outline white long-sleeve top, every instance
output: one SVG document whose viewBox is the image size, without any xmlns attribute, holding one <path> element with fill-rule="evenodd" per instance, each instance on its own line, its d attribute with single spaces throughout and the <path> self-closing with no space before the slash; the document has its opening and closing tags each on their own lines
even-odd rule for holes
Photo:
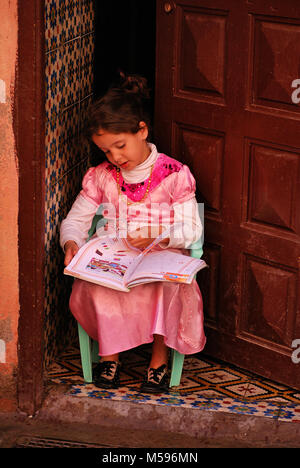
<svg viewBox="0 0 300 468">
<path fill-rule="evenodd" d="M 173 222 L 176 223 L 176 230 L 172 232 L 168 245 L 160 244 L 164 248 L 188 248 L 202 237 L 203 232 L 203 228 L 196 199 L 191 193 L 183 202 L 174 202 L 171 207 L 174 213 Z M 72 207 L 67 216 L 61 223 L 60 236 L 60 243 L 63 249 L 67 240 L 74 240 L 80 248 L 87 240 L 88 232 L 91 226 L 94 215 L 97 213 L 99 206 L 92 198 L 83 196 L 84 189 L 77 197 Z M 151 149 L 151 153 L 145 162 L 138 166 L 130 172 L 122 171 L 122 177 L 129 183 L 145 180 L 149 177 L 152 165 L 156 162 L 158 155 L 155 145 L 149 144 Z M 107 235 L 107 231 L 103 229 L 97 229 L 97 236 Z M 128 231 L 136 229 L 137 225 L 134 223 L 128 223 Z M 162 223 L 165 228 L 169 227 L 167 220 L 163 219 Z M 149 225 L 141 221 L 139 227 Z M 118 234 L 115 231 L 114 235 Z M 147 215 L 144 220 L 148 218 Z"/>
<path fill-rule="evenodd" d="M 183 203 L 173 205 L 174 215 L 174 222 L 178 227 L 171 237 L 168 245 L 161 245 L 161 247 L 168 248 L 188 248 L 194 243 L 201 238 L 203 230 L 196 199 L 195 197 Z M 97 211 L 97 206 L 87 200 L 79 194 L 67 216 L 61 223 L 60 236 L 60 242 L 62 249 L 68 240 L 74 240 L 80 248 L 85 243 L 88 237 L 88 232 L 91 226 L 93 218 Z M 99 230 L 97 235 L 107 235 L 104 230 Z M 165 225 L 166 228 L 170 226 Z"/>
</svg>

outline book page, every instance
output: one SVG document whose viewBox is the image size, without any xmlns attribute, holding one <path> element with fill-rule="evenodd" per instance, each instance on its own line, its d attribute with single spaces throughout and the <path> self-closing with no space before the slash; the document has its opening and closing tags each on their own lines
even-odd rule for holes
<svg viewBox="0 0 300 468">
<path fill-rule="evenodd" d="M 130 279 L 128 286 L 136 285 L 140 283 L 147 282 L 147 278 L 159 281 L 172 281 L 181 283 L 191 283 L 196 272 L 205 267 L 206 263 L 202 260 L 173 252 L 167 251 L 151 252 L 146 256 L 138 264 L 133 272 L 131 272 Z"/>
<path fill-rule="evenodd" d="M 82 247 L 74 257 L 68 266 L 64 269 L 64 273 L 93 283 L 105 285 L 112 288 L 120 290 L 127 290 L 123 281 L 126 270 L 135 258 L 139 255 L 140 251 L 131 248 L 125 239 L 111 238 L 94 238 Z"/>
<path fill-rule="evenodd" d="M 138 250 L 138 254 L 127 270 L 124 277 L 124 284 L 129 284 L 132 276 L 138 267 L 138 266 L 149 253 L 153 250 L 156 245 L 158 245 L 161 241 L 169 236 L 173 229 L 175 229 L 176 225 L 172 225 L 172 226 L 166 229 L 144 249 L 142 251 Z"/>
</svg>

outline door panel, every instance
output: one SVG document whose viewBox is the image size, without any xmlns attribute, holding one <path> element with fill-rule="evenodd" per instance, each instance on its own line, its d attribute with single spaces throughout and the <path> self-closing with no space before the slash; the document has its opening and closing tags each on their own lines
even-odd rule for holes
<svg viewBox="0 0 300 468">
<path fill-rule="evenodd" d="M 290 233 L 292 239 L 294 233 L 297 237 L 297 194 L 297 186 L 299 174 L 299 153 L 295 150 L 285 150 L 284 148 L 268 145 L 264 142 L 246 141 L 245 169 L 245 182 L 244 193 L 245 203 L 244 222 L 253 226 L 261 227 L 263 230 L 268 229 L 276 235 L 282 233 L 286 235 Z M 273 182 L 278 180 L 278 184 Z"/>
<path fill-rule="evenodd" d="M 196 8 L 187 6 L 179 9 L 177 20 L 178 30 L 178 36 L 175 65 L 176 73 L 176 88 L 175 95 L 193 99 L 202 99 L 206 97 L 210 101 L 223 102 L 224 98 L 225 78 L 225 43 L 226 15 L 211 15 Z"/>
<path fill-rule="evenodd" d="M 157 1 L 157 53 L 155 135 L 159 149 L 188 164 L 196 178 L 198 201 L 205 203 L 205 256 L 210 268 L 198 276 L 204 298 L 207 339 L 206 352 L 212 355 L 270 378 L 300 388 L 300 373 L 292 359 L 292 340 L 300 338 L 299 286 L 300 238 L 300 106 L 292 102 L 292 82 L 300 77 L 300 5 L 298 0 L 233 1 L 229 0 L 178 0 L 170 2 Z"/>
</svg>

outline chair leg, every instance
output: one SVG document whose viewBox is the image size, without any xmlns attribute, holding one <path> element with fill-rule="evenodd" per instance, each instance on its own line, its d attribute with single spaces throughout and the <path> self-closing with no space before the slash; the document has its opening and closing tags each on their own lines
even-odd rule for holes
<svg viewBox="0 0 300 468">
<path fill-rule="evenodd" d="M 86 383 L 90 383 L 93 381 L 92 372 L 92 366 L 91 343 L 91 339 L 84 329 L 83 329 L 79 323 L 78 324 L 78 329 L 80 349 L 82 368 L 84 380 Z"/>
<path fill-rule="evenodd" d="M 173 349 L 172 350 L 172 355 L 171 360 L 172 358 L 172 364 L 171 377 L 169 387 L 181 385 L 180 384 L 181 376 L 183 367 L 184 359 L 185 356 L 177 351 Z"/>
<path fill-rule="evenodd" d="M 92 362 L 95 363 L 99 362 L 99 348 L 98 341 L 92 340 Z"/>
</svg>

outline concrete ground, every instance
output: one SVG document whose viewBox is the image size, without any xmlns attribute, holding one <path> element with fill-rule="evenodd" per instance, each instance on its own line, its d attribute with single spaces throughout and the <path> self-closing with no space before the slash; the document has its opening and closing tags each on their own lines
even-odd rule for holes
<svg viewBox="0 0 300 468">
<path fill-rule="evenodd" d="M 300 424 L 275 420 L 256 416 L 217 412 L 178 407 L 166 407 L 122 401 L 101 400 L 90 398 L 76 398 L 65 394 L 62 385 L 50 388 L 42 409 L 33 417 L 19 414 L 0 414 L 0 448 L 11 448 L 32 441 L 37 437 L 42 445 L 47 443 L 48 438 L 84 444 L 93 444 L 99 447 L 124 448 L 222 448 L 241 448 L 300 447 Z"/>
<path fill-rule="evenodd" d="M 14 448 L 18 444 L 22 445 L 29 440 L 29 442 L 35 437 L 46 439 L 55 439 L 72 442 L 95 445 L 100 447 L 123 448 L 206 448 L 229 447 L 255 447 L 252 443 L 240 442 L 233 440 L 216 440 L 205 437 L 193 437 L 177 433 L 170 433 L 158 430 L 142 430 L 126 429 L 118 427 L 110 427 L 92 424 L 83 423 L 68 423 L 51 421 L 47 421 L 36 419 L 23 419 L 17 416 L 0 416 L 0 448 Z"/>
</svg>

